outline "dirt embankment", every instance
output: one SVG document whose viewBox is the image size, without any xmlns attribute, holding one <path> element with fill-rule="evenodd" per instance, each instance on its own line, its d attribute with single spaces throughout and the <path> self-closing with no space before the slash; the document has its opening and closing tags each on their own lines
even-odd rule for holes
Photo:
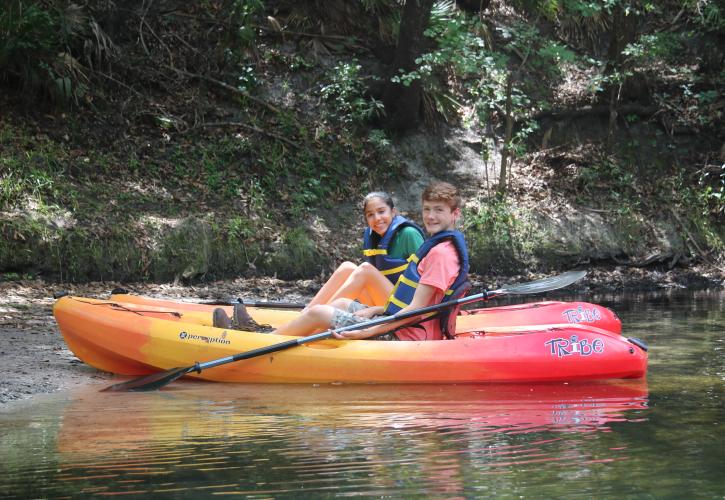
<svg viewBox="0 0 725 500">
<path fill-rule="evenodd" d="M 76 295 L 100 298 L 108 297 L 113 287 L 122 286 L 134 293 L 151 296 L 192 299 L 231 298 L 239 297 L 249 300 L 279 300 L 301 302 L 308 301 L 321 284 L 313 280 L 284 281 L 272 278 L 256 278 L 210 283 L 199 285 L 92 283 L 79 285 L 53 284 L 38 280 L 33 281 L 0 283 L 0 356 L 2 371 L 0 382 L 0 409 L 10 409 L 12 402 L 29 398 L 37 394 L 57 392 L 80 384 L 107 384 L 114 376 L 96 370 L 84 364 L 69 351 L 59 332 L 52 314 L 53 294 L 64 290 Z M 677 289 L 721 288 L 725 286 L 725 272 L 713 268 L 678 269 L 663 271 L 648 269 L 633 269 L 620 266 L 613 268 L 592 268 L 584 279 L 567 290 L 591 296 L 594 302 L 598 293 Z M 507 277 L 474 277 L 474 289 L 483 288 L 491 289 L 507 283 L 526 282 L 543 276 L 530 274 Z"/>
</svg>

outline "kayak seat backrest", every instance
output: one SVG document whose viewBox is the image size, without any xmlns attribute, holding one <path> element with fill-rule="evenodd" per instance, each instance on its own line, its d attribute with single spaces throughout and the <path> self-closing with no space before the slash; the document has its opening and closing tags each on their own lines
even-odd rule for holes
<svg viewBox="0 0 725 500">
<path fill-rule="evenodd" d="M 461 305 L 457 305 L 443 310 L 439 317 L 443 337 L 449 339 L 454 339 L 456 330 L 456 320 L 461 308 Z M 444 302 L 454 301 L 463 297 L 471 290 L 471 283 L 467 280 L 453 290 L 453 292 L 445 298 Z"/>
</svg>

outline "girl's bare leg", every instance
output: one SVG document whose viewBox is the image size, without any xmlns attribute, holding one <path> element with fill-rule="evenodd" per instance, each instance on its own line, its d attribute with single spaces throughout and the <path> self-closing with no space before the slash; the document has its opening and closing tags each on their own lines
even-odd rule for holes
<svg viewBox="0 0 725 500">
<path fill-rule="evenodd" d="M 340 298 L 357 299 L 368 305 L 384 305 L 393 289 L 392 283 L 372 265 L 368 263 L 363 263 L 356 268 L 338 290 L 329 298 L 328 303 Z"/>
<path fill-rule="evenodd" d="M 349 277 L 358 267 L 354 263 L 345 261 L 333 273 L 323 286 L 303 310 L 304 313 L 314 305 L 321 304 L 326 304 L 330 302 L 332 297 L 335 293 L 345 282 Z"/>
<path fill-rule="evenodd" d="M 310 307 L 293 320 L 281 326 L 272 333 L 280 335 L 302 336 L 311 334 L 328 329 L 330 326 L 335 308 L 329 305 L 318 304 Z"/>
<path fill-rule="evenodd" d="M 340 309 L 344 311 L 348 311 L 350 306 L 353 301 L 352 299 L 342 298 L 338 298 L 340 299 L 336 299 L 328 304 L 329 305 L 338 309 Z"/>
<path fill-rule="evenodd" d="M 359 294 L 357 299 L 360 303 L 365 304 L 370 306 L 377 305 L 383 305 L 381 304 L 376 304 L 375 302 L 368 292 L 364 289 L 365 290 L 361 290 Z"/>
</svg>

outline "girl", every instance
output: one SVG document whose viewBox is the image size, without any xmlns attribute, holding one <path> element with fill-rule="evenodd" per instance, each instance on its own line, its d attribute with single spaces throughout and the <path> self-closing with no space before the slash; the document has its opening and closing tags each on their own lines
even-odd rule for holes
<svg viewBox="0 0 725 500">
<path fill-rule="evenodd" d="M 365 196 L 362 204 L 363 214 L 368 226 L 363 234 L 363 252 L 366 262 L 356 265 L 350 262 L 345 262 L 339 266 L 305 309 L 317 304 L 326 304 L 340 298 L 356 299 L 362 303 L 372 306 L 384 304 L 393 285 L 407 266 L 409 258 L 424 241 L 424 234 L 421 228 L 411 221 L 397 214 L 392 197 L 386 192 L 372 192 Z"/>
<path fill-rule="evenodd" d="M 408 265 L 408 258 L 415 253 L 425 239 L 423 230 L 413 222 L 397 214 L 392 197 L 386 192 L 370 192 L 362 201 L 363 214 L 368 226 L 363 234 L 363 254 L 366 261 L 358 266 L 348 261 L 340 265 L 303 311 L 308 311 L 312 306 L 329 303 L 338 299 L 348 299 L 355 302 L 357 307 L 384 305 L 395 283 Z M 242 304 L 235 304 L 233 317 L 229 318 L 222 308 L 215 309 L 213 313 L 213 326 L 221 328 L 250 329 L 259 331 L 259 326 L 255 324 Z"/>
</svg>

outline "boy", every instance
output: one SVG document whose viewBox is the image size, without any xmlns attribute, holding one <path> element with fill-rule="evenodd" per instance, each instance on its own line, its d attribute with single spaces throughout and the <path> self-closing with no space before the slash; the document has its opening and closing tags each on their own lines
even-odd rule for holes
<svg viewBox="0 0 725 500">
<path fill-rule="evenodd" d="M 319 304 L 311 307 L 294 320 L 280 327 L 275 333 L 283 335 L 308 335 L 318 331 L 348 326 L 366 321 L 376 316 L 396 314 L 401 311 L 406 312 L 442 302 L 448 293 L 466 281 L 468 269 L 468 257 L 463 235 L 454 228 L 461 213 L 461 199 L 456 188 L 446 182 L 437 182 L 427 186 L 422 195 L 422 214 L 425 227 L 430 236 L 411 259 L 408 267 L 394 287 L 390 284 L 389 297 L 386 305 L 369 307 L 352 300 L 341 298 L 327 304 Z M 443 336 L 438 317 L 413 326 L 400 326 L 406 323 L 410 323 L 411 319 L 404 320 L 360 330 L 347 331 L 333 334 L 337 339 L 365 339 L 377 336 L 379 340 L 441 340 Z"/>
</svg>

